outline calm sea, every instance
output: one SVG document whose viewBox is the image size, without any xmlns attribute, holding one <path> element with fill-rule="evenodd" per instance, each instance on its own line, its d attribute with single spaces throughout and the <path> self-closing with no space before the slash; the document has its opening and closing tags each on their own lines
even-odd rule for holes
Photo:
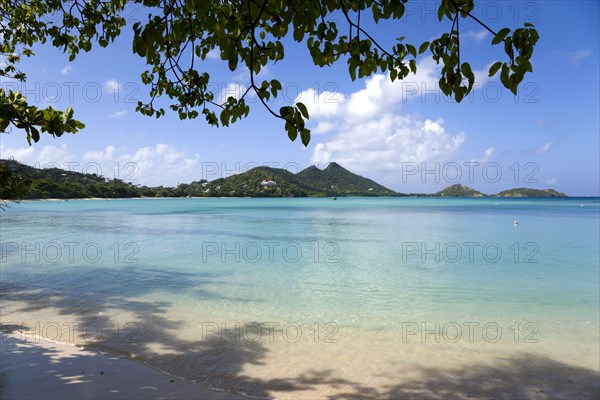
<svg viewBox="0 0 600 400">
<path fill-rule="evenodd" d="M 87 344 L 143 361 L 170 374 L 207 386 L 258 396 L 337 398 L 339 393 L 390 396 L 420 393 L 437 383 L 441 373 L 459 390 L 481 395 L 480 377 L 468 375 L 475 367 L 525 390 L 559 384 L 552 371 L 584 389 L 598 374 L 600 292 L 600 207 L 599 198 L 537 199 L 341 198 L 337 199 L 302 199 L 167 199 L 39 201 L 16 204 L 1 214 L 1 254 L 2 323 L 26 325 L 31 335 Z M 532 384 L 523 372 L 532 370 L 542 371 Z"/>
</svg>

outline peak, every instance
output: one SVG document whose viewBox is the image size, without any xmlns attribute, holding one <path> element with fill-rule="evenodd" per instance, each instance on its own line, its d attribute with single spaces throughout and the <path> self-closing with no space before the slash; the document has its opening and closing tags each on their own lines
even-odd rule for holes
<svg viewBox="0 0 600 400">
<path fill-rule="evenodd" d="M 343 167 L 335 162 L 330 162 L 326 168 L 327 169 L 334 168 L 338 168 L 343 169 Z"/>
</svg>

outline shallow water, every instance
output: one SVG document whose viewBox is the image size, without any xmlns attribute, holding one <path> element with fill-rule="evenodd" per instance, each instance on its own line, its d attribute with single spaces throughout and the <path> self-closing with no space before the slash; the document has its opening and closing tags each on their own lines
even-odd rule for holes
<svg viewBox="0 0 600 400">
<path fill-rule="evenodd" d="M 342 398 L 361 396 L 432 396 L 429 387 L 442 385 L 462 394 L 486 395 L 481 376 L 472 376 L 474 366 L 495 383 L 526 392 L 540 390 L 571 394 L 568 390 L 596 390 L 592 382 L 598 375 L 599 329 L 600 204 L 598 198 L 540 199 L 341 198 L 334 202 L 329 199 L 155 199 L 28 202 L 15 205 L 2 215 L 1 242 L 2 323 L 26 324 L 32 333 L 64 341 L 77 341 L 97 345 L 202 384 L 257 396 Z M 525 378 L 522 369 L 543 371 L 537 377 Z"/>
</svg>

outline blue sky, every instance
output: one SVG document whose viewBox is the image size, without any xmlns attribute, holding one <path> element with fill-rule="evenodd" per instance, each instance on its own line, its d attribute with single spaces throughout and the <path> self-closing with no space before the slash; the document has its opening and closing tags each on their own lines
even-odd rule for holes
<svg viewBox="0 0 600 400">
<path fill-rule="evenodd" d="M 304 44 L 288 43 L 285 60 L 267 68 L 260 76 L 281 81 L 285 88 L 281 99 L 272 104 L 276 107 L 299 99 L 309 107 L 313 137 L 307 149 L 298 141 L 290 143 L 281 123 L 254 101 L 248 118 L 228 128 L 211 128 L 201 119 L 181 122 L 174 113 L 160 119 L 145 117 L 135 112 L 136 101 L 148 99 L 148 88 L 142 85 L 139 76 L 145 67 L 143 59 L 131 53 L 131 23 L 145 18 L 145 13 L 132 4 L 126 9 L 130 23 L 120 38 L 107 49 L 95 48 L 69 64 L 67 56 L 49 46 L 36 47 L 36 55 L 21 64 L 29 76 L 26 85 L 2 80 L 2 88 L 22 90 L 32 103 L 62 109 L 71 106 L 87 127 L 78 134 L 55 139 L 47 135 L 30 147 L 23 133 L 16 130 L 0 136 L 2 158 L 12 158 L 41 167 L 54 165 L 82 172 L 96 172 L 148 185 L 171 185 L 201 179 L 214 179 L 264 164 L 296 171 L 311 165 L 324 166 L 331 160 L 400 192 L 433 192 L 458 181 L 490 194 L 512 187 L 553 188 L 575 196 L 599 195 L 599 5 L 595 1 L 522 1 L 476 2 L 475 14 L 494 29 L 521 27 L 525 21 L 534 22 L 541 36 L 533 60 L 534 73 L 526 77 L 516 98 L 495 79 L 486 78 L 489 65 L 502 58 L 501 49 L 490 46 L 492 37 L 475 23 L 461 23 L 463 55 L 477 72 L 477 88 L 459 105 L 436 91 L 438 67 L 426 57 L 418 58 L 419 73 L 392 84 L 384 74 L 351 82 L 344 62 L 329 68 L 314 67 Z M 400 35 L 417 44 L 449 29 L 449 22 L 438 23 L 435 13 L 436 1 L 414 1 L 403 21 L 368 27 L 380 42 L 389 44 Z M 211 74 L 211 83 L 221 95 L 236 95 L 248 80 L 246 70 L 230 72 L 226 63 L 214 56 L 197 65 Z"/>
</svg>

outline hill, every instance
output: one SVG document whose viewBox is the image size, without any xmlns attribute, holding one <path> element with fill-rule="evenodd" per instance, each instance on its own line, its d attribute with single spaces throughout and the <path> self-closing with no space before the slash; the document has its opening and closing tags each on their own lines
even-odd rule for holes
<svg viewBox="0 0 600 400">
<path fill-rule="evenodd" d="M 333 161 L 326 168 L 322 170 L 314 166 L 309 167 L 296 174 L 297 179 L 320 194 L 331 196 L 394 196 L 400 194 L 379 184 L 372 180 L 353 173 Z"/>
<path fill-rule="evenodd" d="M 0 160 L 0 199 L 39 199 L 56 198 L 60 199 L 79 198 L 181 197 L 272 197 L 343 196 L 408 196 L 387 188 L 372 180 L 353 173 L 336 163 L 330 163 L 324 170 L 311 166 L 295 174 L 283 169 L 267 167 L 257 167 L 243 173 L 210 181 L 200 180 L 174 187 L 151 187 L 135 185 L 116 179 L 110 179 L 94 174 L 89 174 L 54 168 L 41 169 L 32 167 L 14 160 Z M 504 197 L 566 197 L 566 195 L 551 189 L 542 190 L 522 188 L 517 188 L 500 192 L 493 196 Z M 434 194 L 420 194 L 416 196 L 439 197 L 482 197 L 486 195 L 467 186 L 459 184 L 454 184 Z"/>
<path fill-rule="evenodd" d="M 484 197 L 485 195 L 480 192 L 473 189 L 465 185 L 459 184 L 454 184 L 434 194 L 434 196 L 443 197 Z"/>
<path fill-rule="evenodd" d="M 241 197 L 304 197 L 311 193 L 311 189 L 297 179 L 295 175 L 284 169 L 265 167 L 257 167 L 245 172 L 227 177 L 214 180 L 206 184 L 206 196 L 226 197 L 230 196 Z"/>
<path fill-rule="evenodd" d="M 56 198 L 60 199 L 77 198 L 183 197 L 291 197 L 324 196 L 387 196 L 399 194 L 371 180 L 355 174 L 334 163 L 322 170 L 312 166 L 296 174 L 283 169 L 264 167 L 257 167 L 243 173 L 211 181 L 201 180 L 172 187 L 153 187 L 139 186 L 116 179 L 110 179 L 94 174 L 89 174 L 54 168 L 41 169 L 32 167 L 14 160 L 0 160 L 0 165 L 3 172 L 0 177 L 7 182 L 1 182 L 3 187 L 9 188 L 9 178 L 16 177 L 26 183 L 22 196 L 14 196 L 7 190 L 0 192 L 5 199 L 17 198 L 34 199 Z"/>
<path fill-rule="evenodd" d="M 511 189 L 500 192 L 494 196 L 501 197 L 567 197 L 567 195 L 552 189 L 543 189 L 543 190 L 523 188 L 514 188 L 516 189 Z"/>
<path fill-rule="evenodd" d="M 257 167 L 245 172 L 212 181 L 206 186 L 211 196 L 278 197 L 332 196 L 391 196 L 399 194 L 371 180 L 350 172 L 336 163 L 330 163 L 325 169 L 321 170 L 313 166 L 307 168 L 295 174 L 283 169 L 264 167 Z"/>
<path fill-rule="evenodd" d="M 57 168 L 48 168 L 40 169 L 32 167 L 14 160 L 0 160 L 3 169 L 27 181 L 24 198 L 31 199 L 58 198 L 62 199 L 73 198 L 104 198 L 153 196 L 156 192 L 151 188 L 134 186 L 130 183 L 126 183 L 118 179 L 110 180 L 96 174 L 89 174 L 65 170 Z"/>
</svg>

